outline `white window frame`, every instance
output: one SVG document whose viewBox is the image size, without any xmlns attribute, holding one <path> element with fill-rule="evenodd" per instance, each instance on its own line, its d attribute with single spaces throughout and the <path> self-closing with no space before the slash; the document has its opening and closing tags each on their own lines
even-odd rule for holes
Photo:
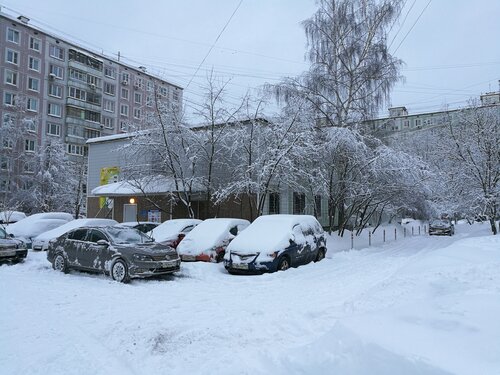
<svg viewBox="0 0 500 375">
<path fill-rule="evenodd" d="M 104 82 L 104 93 L 111 96 L 115 96 L 116 94 L 116 85 L 112 83 L 108 82 Z M 108 91 L 109 90 L 111 91 Z"/>
<path fill-rule="evenodd" d="M 49 102 L 47 106 L 47 114 L 50 116 L 60 118 L 62 117 L 62 108 L 60 104 L 54 103 Z M 58 108 L 58 111 L 52 112 L 51 113 L 51 108 Z"/>
<path fill-rule="evenodd" d="M 49 56 L 53 58 L 55 58 L 61 61 L 64 61 L 64 55 L 65 51 L 64 48 L 61 47 L 54 44 L 50 44 L 49 47 Z M 56 53 L 56 52 L 61 52 L 57 54 Z"/>
<path fill-rule="evenodd" d="M 64 68 L 60 66 L 52 64 L 50 64 L 49 71 L 50 74 L 54 74 L 57 79 L 63 80 L 64 78 Z"/>
<path fill-rule="evenodd" d="M 7 48 L 6 51 L 5 58 L 5 62 L 11 64 L 18 66 L 19 64 L 19 53 L 18 51 Z M 12 55 L 12 60 L 14 61 L 9 60 L 9 53 L 13 54 Z"/>
<path fill-rule="evenodd" d="M 63 92 L 63 87 L 54 83 L 50 83 L 48 86 L 48 95 L 52 97 L 58 98 L 62 98 Z M 57 95 L 53 93 L 51 89 L 53 87 L 57 88 L 56 89 L 56 91 L 60 91 L 60 95 Z M 58 89 L 60 90 L 57 90 Z"/>
<path fill-rule="evenodd" d="M 17 94 L 5 91 L 4 90 L 3 104 L 9 106 L 14 106 L 16 103 L 16 95 Z M 9 95 L 11 99 L 8 103 L 7 100 L 6 101 L 8 95 Z"/>
<path fill-rule="evenodd" d="M 18 44 L 20 44 L 21 37 L 20 32 L 21 31 L 8 27 L 7 26 L 6 40 L 13 43 Z M 10 38 L 12 32 L 13 37 L 11 40 Z M 17 40 L 14 39 L 16 39 L 15 35 L 17 35 Z"/>
<path fill-rule="evenodd" d="M 34 51 L 39 52 L 41 51 L 41 39 L 31 36 L 29 38 L 29 49 Z M 39 48 L 34 48 L 35 46 L 35 45 Z"/>
<path fill-rule="evenodd" d="M 27 111 L 36 112 L 38 112 L 38 107 L 39 109 L 38 103 L 39 103 L 37 98 L 29 97 L 28 97 L 26 101 L 26 107 Z"/>
<path fill-rule="evenodd" d="M 50 136 L 60 137 L 61 133 L 61 125 L 56 123 L 51 122 L 47 122 L 46 127 L 47 129 L 46 134 Z M 54 133 L 50 130 L 55 130 L 55 133 Z"/>
<path fill-rule="evenodd" d="M 114 113 L 115 113 L 115 102 L 111 100 L 105 99 L 103 99 L 103 111 Z"/>
<path fill-rule="evenodd" d="M 127 100 L 129 100 L 129 89 L 125 88 L 121 88 L 121 98 Z M 126 95 L 123 94 L 126 93 Z"/>
<path fill-rule="evenodd" d="M 27 89 L 31 91 L 38 92 L 40 92 L 40 80 L 37 78 L 28 76 L 27 83 Z M 33 82 L 36 82 L 36 88 L 33 87 Z"/>
<path fill-rule="evenodd" d="M 133 115 L 134 119 L 141 119 L 141 114 L 142 116 L 141 109 L 139 108 L 134 108 L 134 113 Z"/>
<path fill-rule="evenodd" d="M 31 56 L 29 56 L 28 59 L 28 69 L 38 72 L 40 72 L 41 66 L 41 60 L 38 58 Z"/>
<path fill-rule="evenodd" d="M 142 104 L 142 94 L 140 93 L 135 92 L 134 95 L 134 103 L 137 104 Z M 139 99 L 139 100 L 136 99 L 140 98 Z"/>
<path fill-rule="evenodd" d="M 36 140 L 30 139 L 25 139 L 25 144 L 24 151 L 30 153 L 34 153 L 36 148 L 35 141 Z"/>
<path fill-rule="evenodd" d="M 129 106 L 125 104 L 121 104 L 120 107 L 120 115 L 123 116 L 128 117 L 129 115 Z"/>
<path fill-rule="evenodd" d="M 5 70 L 4 79 L 4 83 L 9 85 L 17 87 L 18 77 L 18 72 L 6 69 Z M 9 81 L 8 77 L 9 79 L 10 77 L 10 83 Z"/>
</svg>

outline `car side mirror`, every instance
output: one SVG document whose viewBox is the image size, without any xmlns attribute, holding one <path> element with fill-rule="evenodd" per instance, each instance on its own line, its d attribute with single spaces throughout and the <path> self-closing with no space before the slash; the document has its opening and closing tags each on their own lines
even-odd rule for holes
<svg viewBox="0 0 500 375">
<path fill-rule="evenodd" d="M 108 241 L 102 239 L 97 241 L 97 245 L 101 246 L 105 246 L 105 247 L 109 246 L 109 245 Z"/>
<path fill-rule="evenodd" d="M 178 236 L 179 240 L 181 240 L 187 235 L 184 233 L 180 233 Z"/>
<path fill-rule="evenodd" d="M 11 233 L 8 235 L 12 238 L 14 238 L 14 235 Z"/>
<path fill-rule="evenodd" d="M 289 240 L 290 245 L 296 244 L 295 243 L 295 236 L 292 234 Z"/>
</svg>

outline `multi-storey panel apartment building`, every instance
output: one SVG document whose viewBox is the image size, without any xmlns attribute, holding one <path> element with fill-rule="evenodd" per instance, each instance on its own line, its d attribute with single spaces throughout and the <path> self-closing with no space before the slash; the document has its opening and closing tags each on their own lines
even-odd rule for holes
<svg viewBox="0 0 500 375">
<path fill-rule="evenodd" d="M 180 107 L 183 92 L 181 87 L 148 73 L 144 67 L 135 67 L 95 52 L 32 25 L 27 17 L 21 16 L 17 18 L 0 12 L 0 97 L 2 101 L 0 108 L 1 121 L 0 134 L 0 194 L 22 187 L 16 176 L 34 172 L 28 158 L 49 139 L 58 140 L 64 143 L 67 153 L 76 158 L 86 156 L 86 139 L 125 132 L 132 123 L 137 128 L 143 126 L 141 120 L 154 110 L 155 95 L 165 101 Z"/>
</svg>

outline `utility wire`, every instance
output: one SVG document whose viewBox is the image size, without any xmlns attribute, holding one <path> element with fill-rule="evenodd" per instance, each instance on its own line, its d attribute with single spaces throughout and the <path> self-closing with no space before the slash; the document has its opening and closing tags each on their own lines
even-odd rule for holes
<svg viewBox="0 0 500 375">
<path fill-rule="evenodd" d="M 417 23 L 421 17 L 432 1 L 433 0 L 429 0 L 428 2 L 419 15 L 411 27 L 405 35 L 399 44 L 394 51 L 393 54 L 395 54 L 402 44 L 406 39 Z"/>
</svg>

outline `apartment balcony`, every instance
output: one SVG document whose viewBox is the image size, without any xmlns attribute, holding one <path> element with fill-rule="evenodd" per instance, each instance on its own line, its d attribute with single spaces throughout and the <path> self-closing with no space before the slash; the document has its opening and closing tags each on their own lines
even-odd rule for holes
<svg viewBox="0 0 500 375">
<path fill-rule="evenodd" d="M 102 129 L 102 124 L 98 122 L 95 122 L 79 118 L 71 117 L 67 116 L 66 119 L 66 124 L 71 125 L 78 125 L 82 127 L 83 128 L 87 128 L 101 131 Z"/>
</svg>

